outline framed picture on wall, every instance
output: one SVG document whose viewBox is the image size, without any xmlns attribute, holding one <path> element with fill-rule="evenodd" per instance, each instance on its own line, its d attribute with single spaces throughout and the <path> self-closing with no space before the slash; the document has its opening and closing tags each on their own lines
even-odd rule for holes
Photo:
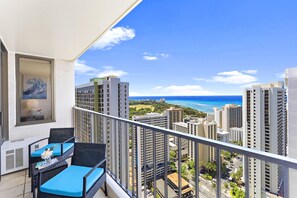
<svg viewBox="0 0 297 198">
<path fill-rule="evenodd" d="M 23 84 L 22 99 L 47 99 L 47 78 L 43 76 L 37 76 L 27 75 L 23 75 Z"/>
<path fill-rule="evenodd" d="M 16 106 L 17 126 L 46 123 L 55 121 L 54 106 L 54 60 L 40 57 L 36 57 L 24 55 L 16 54 L 16 63 L 17 95 Z"/>
</svg>

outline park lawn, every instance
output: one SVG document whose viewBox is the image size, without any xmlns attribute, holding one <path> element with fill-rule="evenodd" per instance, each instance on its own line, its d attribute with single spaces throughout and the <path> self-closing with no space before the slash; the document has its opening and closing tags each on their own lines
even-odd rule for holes
<svg viewBox="0 0 297 198">
<path fill-rule="evenodd" d="M 132 108 L 136 108 L 137 111 L 141 109 L 145 109 L 148 108 L 152 110 L 150 111 L 154 111 L 154 107 L 151 105 L 146 105 L 140 104 L 138 105 L 131 105 L 128 107 Z"/>
</svg>

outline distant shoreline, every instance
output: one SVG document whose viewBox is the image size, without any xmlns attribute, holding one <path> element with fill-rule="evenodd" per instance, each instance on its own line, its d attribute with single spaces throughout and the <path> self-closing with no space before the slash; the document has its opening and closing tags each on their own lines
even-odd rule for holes
<svg viewBox="0 0 297 198">
<path fill-rule="evenodd" d="M 136 98 L 140 97 L 138 98 L 153 97 L 157 97 L 155 98 L 160 97 L 158 98 L 167 97 L 242 97 L 242 95 L 211 95 L 195 96 L 184 96 L 177 95 L 173 96 L 128 96 L 132 98 Z"/>
<path fill-rule="evenodd" d="M 132 116 L 136 116 L 145 115 L 145 114 L 154 112 L 155 113 L 162 113 L 167 109 L 171 108 L 171 107 L 184 109 L 183 110 L 185 115 L 202 118 L 207 116 L 207 114 L 206 113 L 193 108 L 180 105 L 172 104 L 168 103 L 164 101 L 150 100 L 130 100 L 129 108 L 130 112 L 130 118 L 131 120 Z"/>
<path fill-rule="evenodd" d="M 231 104 L 242 105 L 242 96 L 238 95 L 234 95 L 236 96 L 132 96 L 128 98 L 131 100 L 154 100 L 158 101 L 162 98 L 165 99 L 165 102 L 171 104 L 176 105 L 180 105 L 186 107 L 192 108 L 206 113 L 213 113 L 213 109 L 214 107 L 218 108 L 222 108 L 225 104 Z"/>
</svg>

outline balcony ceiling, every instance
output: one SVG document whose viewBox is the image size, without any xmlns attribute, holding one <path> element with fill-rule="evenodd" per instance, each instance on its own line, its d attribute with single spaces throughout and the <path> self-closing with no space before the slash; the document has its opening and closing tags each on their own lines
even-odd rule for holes
<svg viewBox="0 0 297 198">
<path fill-rule="evenodd" d="M 52 0 L 0 0 L 0 38 L 5 45 L 8 51 L 55 58 L 63 60 L 72 61 L 76 59 L 84 52 L 108 30 L 118 22 L 140 3 L 141 0 L 64 0 L 60 1 Z"/>
</svg>

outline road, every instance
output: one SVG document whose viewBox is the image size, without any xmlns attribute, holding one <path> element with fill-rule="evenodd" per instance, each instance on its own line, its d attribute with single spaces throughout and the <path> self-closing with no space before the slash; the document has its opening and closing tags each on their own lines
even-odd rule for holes
<svg viewBox="0 0 297 198">
<path fill-rule="evenodd" d="M 240 155 L 238 158 L 234 158 L 232 163 L 227 164 L 228 173 L 225 178 L 221 178 L 221 197 L 225 198 L 230 197 L 229 193 L 230 192 L 225 190 L 224 186 L 223 186 L 225 182 L 229 182 L 227 181 L 231 173 L 236 172 L 242 164 L 242 158 Z M 214 178 L 212 181 L 206 180 L 201 177 L 199 177 L 200 184 L 199 187 L 200 197 L 207 198 L 211 198 L 216 197 L 216 188 L 213 188 L 212 183 L 217 181 Z M 193 186 L 195 186 L 195 182 L 191 180 L 190 179 L 190 184 Z"/>
</svg>

